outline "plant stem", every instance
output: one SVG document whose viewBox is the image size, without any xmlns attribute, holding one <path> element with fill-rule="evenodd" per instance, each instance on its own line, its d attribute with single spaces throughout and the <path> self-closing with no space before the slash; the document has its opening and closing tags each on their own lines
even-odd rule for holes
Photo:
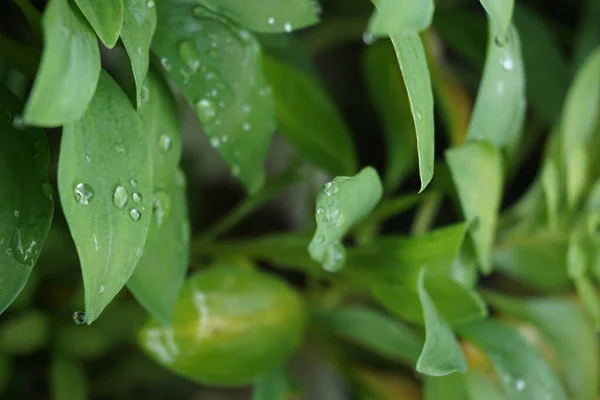
<svg viewBox="0 0 600 400">
<path fill-rule="evenodd" d="M 420 206 L 414 219 L 411 229 L 411 235 L 421 235 L 428 231 L 431 226 L 434 222 L 442 200 L 442 195 L 437 192 L 433 192 Z"/>
</svg>

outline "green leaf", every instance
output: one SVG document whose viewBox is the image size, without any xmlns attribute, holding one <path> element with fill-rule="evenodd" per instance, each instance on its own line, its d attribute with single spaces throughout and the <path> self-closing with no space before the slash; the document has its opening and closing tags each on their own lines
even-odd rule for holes
<svg viewBox="0 0 600 400">
<path fill-rule="evenodd" d="M 502 193 L 502 161 L 499 152 L 495 146 L 486 142 L 471 142 L 459 148 L 450 149 L 446 153 L 446 157 L 458 194 L 462 210 L 466 219 L 470 224 L 470 231 L 481 270 L 485 273 L 491 272 L 490 253 L 495 234 L 496 224 Z"/>
<path fill-rule="evenodd" d="M 415 126 L 421 183 L 421 191 L 424 190 L 433 177 L 434 163 L 434 109 L 433 96 L 430 77 L 424 50 L 421 40 L 417 34 L 395 35 L 390 36 L 395 49 L 402 74 L 405 82 Z"/>
<path fill-rule="evenodd" d="M 597 338 L 585 314 L 576 305 L 564 300 L 547 298 L 526 298 L 520 299 L 487 292 L 485 297 L 498 310 L 520 320 L 534 324 L 553 347 L 556 352 L 557 360 L 565 376 L 566 384 L 570 392 L 577 398 L 584 400 L 593 400 L 598 392 L 599 383 L 597 378 L 600 372 L 600 361 L 598 357 L 599 347 Z"/>
<path fill-rule="evenodd" d="M 460 373 L 454 373 L 444 376 L 424 376 L 424 400 L 438 400 L 442 399 L 447 400 L 469 400 L 470 398 L 465 380 L 466 380 L 465 375 Z"/>
<path fill-rule="evenodd" d="M 284 2 L 276 0 L 247 0 L 242 2 L 239 0 L 193 0 L 193 2 L 200 4 L 213 11 L 229 18 L 239 24 L 255 31 L 268 33 L 285 32 L 291 32 L 292 30 L 299 29 L 315 24 L 319 21 L 318 14 L 321 8 L 315 0 L 288 0 Z"/>
<path fill-rule="evenodd" d="M 460 346 L 448 323 L 439 313 L 425 287 L 425 269 L 419 274 L 418 287 L 418 292 L 423 310 L 423 315 L 425 322 L 426 337 L 424 346 L 417 362 L 416 370 L 421 373 L 432 376 L 442 376 L 458 371 L 464 373 L 467 369 L 467 363 Z"/>
<path fill-rule="evenodd" d="M 48 318 L 43 314 L 34 310 L 8 320 L 2 326 L 0 330 L 0 352 L 4 354 L 17 355 L 28 355 L 42 349 L 47 343 L 50 335 L 49 322 Z"/>
<path fill-rule="evenodd" d="M 597 22 L 600 17 L 600 4 L 595 0 L 586 0 L 585 3 L 580 12 L 581 18 L 579 26 L 577 30 L 574 46 L 572 61 L 572 66 L 576 69 L 580 67 L 585 60 L 600 43 L 600 29 Z"/>
<path fill-rule="evenodd" d="M 494 23 L 499 29 L 495 34 L 502 35 L 507 35 L 511 22 L 514 5 L 514 0 L 480 0 L 480 2 Z"/>
<path fill-rule="evenodd" d="M 143 99 L 147 100 L 147 94 L 143 92 L 143 86 L 148 70 L 151 43 L 156 27 L 157 20 L 155 7 L 148 7 L 148 0 L 123 0 L 123 23 L 120 35 L 131 62 L 134 77 L 136 85 L 136 98 L 139 109 Z"/>
<path fill-rule="evenodd" d="M 186 194 L 183 173 L 179 172 L 179 180 L 170 191 L 155 193 L 153 206 L 152 225 L 150 229 L 155 229 L 159 232 L 154 239 L 149 238 L 136 268 L 127 285 L 139 302 L 154 316 L 163 323 L 169 322 L 181 287 L 185 279 L 189 258 L 189 249 L 190 227 L 187 213 Z M 166 212 L 165 207 L 172 207 L 170 215 Z"/>
<path fill-rule="evenodd" d="M 587 311 L 592 320 L 596 330 L 600 329 L 600 297 L 597 290 L 597 286 L 592 283 L 591 279 L 588 276 L 584 275 L 576 278 L 574 282 L 577 292 L 586 308 Z"/>
<path fill-rule="evenodd" d="M 498 43 L 499 28 L 493 23 L 489 23 L 488 52 L 482 78 L 467 135 L 469 140 L 486 140 L 500 147 L 512 147 L 516 144 L 523 120 L 525 107 L 525 77 L 518 31 L 512 26 L 501 47 Z"/>
<path fill-rule="evenodd" d="M 104 0 L 100 1 L 88 0 L 74 0 L 77 5 L 97 34 L 100 39 L 107 48 L 113 48 L 119 37 L 123 23 L 124 13 L 123 0 Z"/>
<path fill-rule="evenodd" d="M 348 341 L 363 347 L 385 358 L 406 363 L 414 368 L 424 343 L 417 333 L 400 321 L 380 312 L 361 306 L 348 306 L 329 310 L 318 310 L 313 317 L 315 325 L 328 331 Z"/>
<path fill-rule="evenodd" d="M 55 127 L 78 120 L 85 112 L 94 94 L 100 72 L 100 57 L 96 37 L 79 13 L 68 0 L 50 0 L 45 10 L 43 19 L 44 41 L 44 50 L 37 76 L 25 108 L 23 117 L 25 122 L 30 125 Z"/>
<path fill-rule="evenodd" d="M 533 399 L 566 400 L 566 395 L 560 381 L 549 366 L 536 351 L 518 332 L 499 322 L 492 320 L 483 320 L 459 326 L 459 331 L 464 337 L 475 344 L 487 357 L 492 364 L 499 377 L 503 388 L 509 400 L 529 400 Z"/>
<path fill-rule="evenodd" d="M 128 99 L 118 86 L 107 74 L 102 73 L 94 98 L 84 118 L 64 127 L 58 169 L 58 181 L 61 203 L 80 258 L 85 290 L 86 316 L 88 324 L 95 320 L 125 284 L 131 275 L 142 253 L 151 219 L 153 189 L 151 155 L 143 125 Z"/>
<path fill-rule="evenodd" d="M 157 4 L 160 17 L 151 49 L 160 56 L 163 66 L 195 110 L 211 143 L 220 153 L 231 167 L 233 175 L 238 176 L 251 192 L 255 192 L 263 185 L 265 178 L 264 161 L 275 126 L 275 111 L 270 87 L 266 83 L 262 73 L 260 47 L 254 37 L 248 32 L 233 25 L 222 17 L 199 6 L 193 8 L 189 5 L 161 1 Z"/>
<path fill-rule="evenodd" d="M 363 58 L 363 65 L 364 75 L 367 82 L 370 95 L 383 126 L 385 136 L 386 152 L 386 169 L 384 179 L 384 186 L 387 192 L 393 192 L 397 187 L 412 171 L 416 163 L 417 155 L 414 150 L 416 146 L 415 126 L 412 119 L 410 104 L 403 77 L 398 68 L 396 57 L 392 46 L 387 42 L 377 42 L 366 49 Z"/>
<path fill-rule="evenodd" d="M 293 386 L 289 376 L 281 369 L 277 369 L 266 374 L 255 381 L 252 396 L 252 400 L 286 400 L 291 393 L 293 393 Z"/>
<path fill-rule="evenodd" d="M 469 372 L 465 375 L 467 383 L 467 386 L 473 400 L 481 399 L 490 400 L 505 400 L 506 398 L 495 385 L 487 376 L 480 373 L 473 372 Z"/>
<path fill-rule="evenodd" d="M 332 181 L 322 186 L 316 200 L 316 211 L 315 216 L 317 224 L 317 228 L 309 247 L 309 253 L 315 261 L 322 263 L 324 269 L 330 272 L 334 272 L 342 268 L 345 263 L 346 253 L 341 241 L 350 228 L 365 218 L 376 206 L 382 195 L 382 186 L 377 172 L 372 167 L 367 167 L 353 177 L 337 177 Z"/>
<path fill-rule="evenodd" d="M 24 130 L 17 130 L 13 124 L 14 118 L 22 109 L 22 102 L 7 89 L 0 87 L 0 148 L 0 232 L 0 288 L 0 314 L 10 305 L 26 284 L 32 269 L 37 260 L 47 235 L 52 220 L 54 208 L 52 197 L 52 188 L 48 182 L 47 171 L 50 159 L 46 134 L 40 129 L 28 128 Z"/>
<path fill-rule="evenodd" d="M 263 58 L 263 67 L 267 80 L 273 88 L 273 95 L 275 100 L 278 130 L 281 135 L 286 138 L 305 159 L 322 168 L 333 175 L 351 175 L 356 173 L 357 167 L 356 154 L 349 130 L 343 118 L 332 101 L 319 83 L 303 72 L 290 64 L 284 62 L 266 54 Z"/>
<path fill-rule="evenodd" d="M 89 398 L 87 377 L 82 366 L 75 361 L 66 359 L 61 357 L 57 357 L 52 362 L 50 370 L 50 383 L 52 400 L 84 400 Z"/>
<path fill-rule="evenodd" d="M 418 33 L 426 29 L 431 23 L 434 11 L 434 4 L 433 0 L 405 0 L 401 1 L 393 0 L 377 0 L 375 9 L 371 17 L 367 29 L 367 34 L 374 37 L 392 35 L 397 34 L 402 35 Z"/>
</svg>

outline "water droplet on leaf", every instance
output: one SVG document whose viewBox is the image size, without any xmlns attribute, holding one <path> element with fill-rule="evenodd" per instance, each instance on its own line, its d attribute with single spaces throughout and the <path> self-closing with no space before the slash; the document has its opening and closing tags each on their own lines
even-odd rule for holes
<svg viewBox="0 0 600 400">
<path fill-rule="evenodd" d="M 509 56 L 507 56 L 500 61 L 500 62 L 504 70 L 509 71 L 513 70 L 514 66 L 514 62 L 512 58 Z"/>
<path fill-rule="evenodd" d="M 92 187 L 84 183 L 80 183 L 75 186 L 74 192 L 76 200 L 79 204 L 84 205 L 88 205 L 93 197 L 94 191 Z"/>
<path fill-rule="evenodd" d="M 326 249 L 325 254 L 323 260 L 323 267 L 326 271 L 331 272 L 336 272 L 340 270 L 344 265 L 346 256 L 346 252 L 340 241 L 335 242 Z"/>
<path fill-rule="evenodd" d="M 198 118 L 205 124 L 211 121 L 216 115 L 216 111 L 214 105 L 210 100 L 206 99 L 200 99 L 196 104 L 196 113 L 198 114 Z"/>
<path fill-rule="evenodd" d="M 104 285 L 100 285 L 98 292 L 98 294 L 103 294 L 105 290 L 105 286 Z"/>
<path fill-rule="evenodd" d="M 142 200 L 143 198 L 141 194 L 137 192 L 135 192 L 134 194 L 133 192 L 132 198 L 134 202 L 139 204 Z"/>
<path fill-rule="evenodd" d="M 89 163 L 92 160 L 90 155 L 85 155 L 85 161 Z"/>
<path fill-rule="evenodd" d="M 323 242 L 324 240 L 324 236 L 322 235 L 317 235 L 314 239 L 314 243 L 318 244 Z"/>
<path fill-rule="evenodd" d="M 293 28 L 291 23 L 287 22 L 284 25 L 284 30 L 289 33 L 292 32 Z"/>
<path fill-rule="evenodd" d="M 337 208 L 331 208 L 327 210 L 325 214 L 325 218 L 328 223 L 332 225 L 337 225 L 340 215 L 340 210 Z"/>
<path fill-rule="evenodd" d="M 143 103 L 147 103 L 149 100 L 149 91 L 147 87 L 146 86 L 142 86 L 140 95 L 142 104 Z"/>
<path fill-rule="evenodd" d="M 158 145 L 160 150 L 164 153 L 166 153 L 171 149 L 172 145 L 172 141 L 171 137 L 165 134 L 161 134 L 159 138 Z"/>
<path fill-rule="evenodd" d="M 273 17 L 269 17 L 267 20 L 267 21 L 269 25 L 273 25 L 275 22 L 275 18 Z"/>
<path fill-rule="evenodd" d="M 129 213 L 132 220 L 135 221 L 139 221 L 141 217 L 141 213 L 138 209 L 134 208 L 132 208 Z"/>
<path fill-rule="evenodd" d="M 328 182 L 325 186 L 325 193 L 329 196 L 333 196 L 339 193 L 340 189 L 339 185 L 334 181 L 330 182 Z"/>
<path fill-rule="evenodd" d="M 148 0 L 146 4 L 148 8 L 152 8 L 156 5 L 155 4 L 154 0 Z"/>
<path fill-rule="evenodd" d="M 160 60 L 161 64 L 166 71 L 170 71 L 172 67 L 170 62 L 168 58 L 164 57 L 163 56 Z"/>
<path fill-rule="evenodd" d="M 72 316 L 73 320 L 77 325 L 81 325 L 86 323 L 86 315 L 84 312 L 78 311 L 76 312 L 74 312 Z"/>
<path fill-rule="evenodd" d="M 509 40 L 507 36 L 503 35 L 497 35 L 494 39 L 494 41 L 495 45 L 499 47 L 503 47 L 508 44 Z"/>
<path fill-rule="evenodd" d="M 113 197 L 113 204 L 119 209 L 124 209 L 124 208 L 128 202 L 128 198 L 129 194 L 125 187 L 124 187 L 120 185 L 116 187 Z"/>
<path fill-rule="evenodd" d="M 195 73 L 200 67 L 200 57 L 194 46 L 193 42 L 189 41 L 184 41 L 179 44 L 179 55 L 181 59 L 187 66 L 191 72 L 191 73 Z"/>
<path fill-rule="evenodd" d="M 316 214 L 319 215 L 323 214 L 325 211 L 324 207 L 320 206 L 316 209 Z"/>
<path fill-rule="evenodd" d="M 134 179 L 132 179 L 131 178 L 130 183 L 133 188 L 137 187 L 138 183 L 138 181 Z"/>
<path fill-rule="evenodd" d="M 115 145 L 115 149 L 117 153 L 121 154 L 125 154 L 126 152 L 126 148 L 122 143 L 118 143 L 120 144 Z"/>
<path fill-rule="evenodd" d="M 20 211 L 18 210 L 14 210 L 14 213 L 13 214 L 15 218 L 19 218 L 20 216 Z"/>
<path fill-rule="evenodd" d="M 245 131 L 249 131 L 251 129 L 251 125 L 248 123 L 244 123 L 243 126 L 243 130 Z"/>
</svg>

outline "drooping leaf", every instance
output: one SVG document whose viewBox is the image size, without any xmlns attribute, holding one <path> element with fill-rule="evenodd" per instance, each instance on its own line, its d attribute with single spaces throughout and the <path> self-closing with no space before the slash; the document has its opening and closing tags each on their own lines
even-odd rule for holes
<svg viewBox="0 0 600 400">
<path fill-rule="evenodd" d="M 433 0 L 405 0 L 401 1 L 391 0 L 377 0 L 376 7 L 372 15 L 367 28 L 367 34 L 374 37 L 392 35 L 396 34 L 403 35 L 417 33 L 426 29 L 431 23 L 434 11 L 434 4 Z"/>
<path fill-rule="evenodd" d="M 417 362 L 416 370 L 421 373 L 432 376 L 443 376 L 458 371 L 464 373 L 467 369 L 467 365 L 466 360 L 459 344 L 447 321 L 440 315 L 425 287 L 425 269 L 419 274 L 418 287 L 419 297 L 423 311 L 423 315 L 425 322 L 426 337 L 424 346 Z"/>
<path fill-rule="evenodd" d="M 123 23 L 120 35 L 131 62 L 134 77 L 136 85 L 136 100 L 139 107 L 144 99 L 147 100 L 149 94 L 143 93 L 143 86 L 148 70 L 151 43 L 156 27 L 156 7 L 148 7 L 148 0 L 123 0 Z"/>
<path fill-rule="evenodd" d="M 459 326 L 459 333 L 478 347 L 490 361 L 499 377 L 503 388 L 509 400 L 528 400 L 533 399 L 566 400 L 567 397 L 561 383 L 551 368 L 528 342 L 518 332 L 499 322 L 492 320 L 482 320 Z"/>
<path fill-rule="evenodd" d="M 499 26 L 490 21 L 489 27 L 488 52 L 482 78 L 467 135 L 469 140 L 486 140 L 500 147 L 514 147 L 517 141 L 524 115 L 525 103 L 525 78 L 519 36 L 517 30 L 512 25 L 503 42 L 499 42 L 497 38 L 499 34 Z"/>
<path fill-rule="evenodd" d="M 256 380 L 253 386 L 252 400 L 286 400 L 291 393 L 293 393 L 293 386 L 289 376 L 282 369 L 277 369 L 268 373 Z"/>
<path fill-rule="evenodd" d="M 504 35 L 508 34 L 513 12 L 514 4 L 514 0 L 479 0 L 494 23 L 500 29 L 495 33 L 499 35 Z"/>
<path fill-rule="evenodd" d="M 315 325 L 328 331 L 350 342 L 368 349 L 385 358 L 406 363 L 414 368 L 424 342 L 419 335 L 403 323 L 383 313 L 362 306 L 345 306 L 347 307 L 318 311 L 313 317 Z"/>
<path fill-rule="evenodd" d="M 128 99 L 118 86 L 107 74 L 102 73 L 94 98 L 86 114 L 82 119 L 64 127 L 58 169 L 58 181 L 61 203 L 80 258 L 85 290 L 86 315 L 88 324 L 94 321 L 129 279 L 142 253 L 152 216 L 152 161 L 149 147 L 142 123 Z"/>
<path fill-rule="evenodd" d="M 599 347 L 597 338 L 585 314 L 576 305 L 564 300 L 547 298 L 531 298 L 523 299 L 513 298 L 492 293 L 487 293 L 486 297 L 493 306 L 502 312 L 521 320 L 535 325 L 556 351 L 558 362 L 565 376 L 568 389 L 576 397 L 582 400 L 593 400 L 598 392 L 599 383 L 597 378 L 600 371 Z"/>
<path fill-rule="evenodd" d="M 189 257 L 189 239 L 191 234 L 188 220 L 184 178 L 183 173 L 179 172 L 179 178 L 171 190 L 156 192 L 154 196 L 152 219 L 150 231 L 154 229 L 158 232 L 154 238 L 149 237 L 135 271 L 127 283 L 128 287 L 140 303 L 154 316 L 163 323 L 169 322 L 181 287 L 185 279 Z M 164 209 L 171 206 L 170 214 Z"/>
<path fill-rule="evenodd" d="M 83 367 L 75 361 L 59 357 L 57 357 L 52 362 L 50 370 L 50 383 L 52 400 L 84 400 L 89 398 L 87 378 Z"/>
<path fill-rule="evenodd" d="M 220 153 L 231 167 L 233 175 L 238 176 L 250 192 L 255 192 L 263 185 L 265 178 L 263 164 L 275 126 L 275 111 L 270 87 L 265 82 L 261 68 L 261 55 L 258 43 L 250 33 L 233 25 L 222 17 L 199 6 L 161 1 L 157 3 L 160 16 L 151 49 L 161 57 L 163 66 L 195 110 L 211 143 Z"/>
<path fill-rule="evenodd" d="M 386 170 L 384 178 L 384 186 L 386 190 L 392 192 L 412 171 L 416 163 L 417 155 L 415 151 L 416 143 L 415 126 L 412 119 L 410 104 L 402 74 L 398 69 L 397 60 L 392 47 L 388 42 L 377 42 L 367 48 L 364 54 L 363 61 L 364 74 L 368 85 L 369 92 L 383 126 L 386 143 Z"/>
<path fill-rule="evenodd" d="M 395 49 L 406 87 L 413 117 L 415 127 L 421 183 L 421 191 L 423 191 L 433 177 L 434 161 L 434 104 L 430 77 L 424 50 L 421 40 L 417 34 L 395 35 L 390 36 Z"/>
<path fill-rule="evenodd" d="M 489 273 L 492 268 L 490 260 L 491 246 L 494 238 L 497 218 L 502 192 L 502 161 L 499 152 L 495 146 L 486 142 L 472 142 L 458 148 L 451 149 L 446 152 L 446 157 L 458 194 L 463 213 L 470 224 L 470 231 L 477 255 L 481 270 L 485 273 Z"/>
<path fill-rule="evenodd" d="M 88 0 L 74 0 L 77 5 L 97 34 L 100 39 L 106 47 L 110 48 L 114 47 L 120 35 L 124 17 L 123 0 L 104 0 L 100 1 Z"/>
<path fill-rule="evenodd" d="M 22 109 L 22 103 L 7 89 L 0 86 L 0 152 L 0 225 L 0 314 L 10 305 L 24 287 L 45 241 L 53 216 L 54 206 L 52 198 L 52 188 L 48 182 L 47 171 L 50 158 L 46 136 L 42 129 L 28 128 L 20 131 L 14 127 L 13 120 Z"/>
<path fill-rule="evenodd" d="M 333 102 L 317 82 L 303 72 L 284 62 L 266 54 L 263 58 L 263 68 L 265 72 L 265 77 L 272 87 L 276 106 L 277 123 L 279 133 L 287 139 L 305 159 L 310 161 L 333 175 L 351 175 L 356 173 L 356 156 L 350 133 L 346 124 Z"/>
<path fill-rule="evenodd" d="M 38 72 L 31 92 L 25 108 L 23 117 L 25 122 L 30 125 L 55 127 L 78 120 L 85 112 L 94 94 L 100 72 L 100 57 L 96 37 L 81 15 L 68 0 L 51 0 L 46 7 L 43 18 L 44 42 L 44 50 Z"/>
<path fill-rule="evenodd" d="M 346 253 L 341 241 L 350 228 L 362 220 L 372 211 L 379 201 L 382 195 L 382 186 L 377 172 L 372 167 L 367 167 L 353 177 L 346 177 L 340 176 L 323 186 L 317 196 L 315 217 L 317 224 L 317 228 L 309 247 L 309 253 L 314 260 L 320 262 L 327 271 L 334 272 L 342 268 L 345 263 Z"/>
</svg>

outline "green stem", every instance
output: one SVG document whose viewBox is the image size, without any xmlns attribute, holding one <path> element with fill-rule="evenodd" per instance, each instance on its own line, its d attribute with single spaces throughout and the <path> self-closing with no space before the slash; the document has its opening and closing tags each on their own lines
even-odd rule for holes
<svg viewBox="0 0 600 400">
<path fill-rule="evenodd" d="M 11 66 L 22 72 L 25 76 L 32 79 L 35 77 L 40 57 L 40 53 L 36 50 L 20 43 L 0 33 L 0 57 L 4 60 Z"/>
<path fill-rule="evenodd" d="M 437 192 L 433 192 L 431 196 L 424 201 L 419 208 L 413 222 L 411 229 L 411 235 L 421 235 L 428 231 L 434 222 L 441 205 L 442 195 Z"/>
<path fill-rule="evenodd" d="M 31 29 L 38 42 L 42 43 L 41 42 L 43 36 L 42 32 L 41 25 L 42 14 L 26 0 L 14 0 L 15 4 L 20 8 L 30 26 Z"/>
</svg>

